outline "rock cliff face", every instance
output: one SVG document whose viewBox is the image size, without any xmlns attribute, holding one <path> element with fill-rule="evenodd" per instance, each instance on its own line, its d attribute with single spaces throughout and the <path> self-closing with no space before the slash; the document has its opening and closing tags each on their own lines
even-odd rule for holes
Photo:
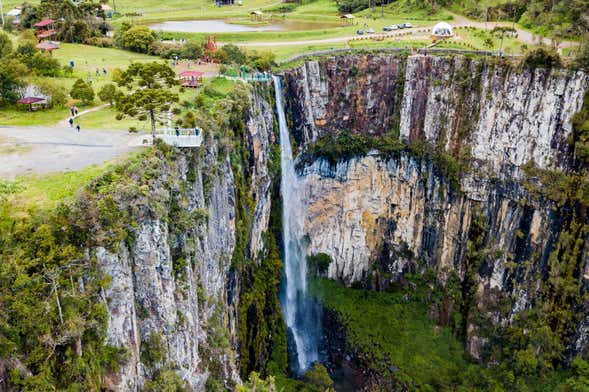
<svg viewBox="0 0 589 392">
<path fill-rule="evenodd" d="M 337 57 L 322 61 L 309 61 L 302 66 L 286 73 L 288 104 L 293 131 L 299 144 L 306 144 L 328 133 L 337 133 L 346 130 L 367 135 L 381 135 L 392 132 L 398 134 L 405 140 L 420 140 L 443 146 L 449 152 L 468 145 L 474 159 L 484 162 L 487 168 L 497 172 L 506 166 L 520 166 L 533 159 L 541 168 L 566 168 L 570 154 L 566 140 L 572 129 L 570 119 L 581 106 L 584 93 L 589 83 L 589 77 L 581 72 L 568 72 L 560 70 L 518 70 L 506 65 L 492 65 L 481 59 L 471 59 L 463 57 L 369 55 Z"/>
<path fill-rule="evenodd" d="M 137 206 L 131 218 L 135 223 L 131 241 L 126 240 L 109 249 L 101 247 L 89 250 L 89 257 L 95 257 L 105 274 L 111 277 L 111 284 L 102 295 L 108 310 L 107 344 L 125 349 L 127 355 L 123 366 L 106 380 L 111 390 L 138 391 L 160 370 L 169 369 L 175 372 L 195 391 L 204 391 L 207 380 L 212 374 L 229 388 L 239 382 L 237 324 L 240 278 L 231 265 L 236 243 L 236 184 L 232 167 L 228 158 L 220 155 L 215 141 L 209 139 L 204 150 L 173 150 L 148 191 L 151 195 L 158 195 L 159 203 L 133 199 L 128 203 Z M 251 157 L 249 190 L 256 217 L 249 229 L 252 234 L 248 249 L 253 256 L 263 248 L 261 237 L 268 227 L 270 204 L 270 181 L 267 166 L 273 134 L 273 112 L 269 104 L 257 93 L 251 95 L 251 108 L 247 114 L 247 130 L 243 142 Z M 223 335 L 231 342 L 227 348 L 210 342 Z M 190 224 L 181 225 L 180 221 L 186 218 Z M 160 359 L 154 352 L 164 353 Z"/>
<path fill-rule="evenodd" d="M 527 164 L 543 169 L 570 170 L 574 159 L 567 140 L 572 131 L 571 118 L 581 107 L 589 79 L 585 73 L 559 70 L 523 70 L 461 57 L 412 56 L 406 57 L 369 55 L 340 57 L 307 62 L 302 66 L 286 73 L 288 106 L 293 131 L 302 150 L 323 135 L 349 131 L 367 136 L 393 135 L 408 144 L 426 142 L 440 153 L 457 156 L 468 164 L 468 169 L 461 173 L 456 184 L 452 184 L 434 160 L 407 151 L 384 157 L 375 152 L 363 157 L 335 163 L 319 159 L 303 168 L 307 205 L 305 228 L 309 238 L 308 254 L 327 253 L 333 258 L 327 274 L 346 283 L 363 282 L 378 290 L 400 280 L 407 273 L 422 273 L 431 267 L 444 283 L 454 274 L 464 283 L 472 268 L 471 255 L 467 244 L 482 236 L 485 252 L 483 264 L 476 267 L 474 286 L 476 311 L 493 325 L 509 325 L 518 312 L 533 307 L 547 276 L 548 260 L 570 215 L 549 200 L 536 197 L 527 185 L 537 180 L 526 175 L 523 166 Z M 486 341 L 477 323 L 469 318 L 466 327 L 468 352 L 478 358 Z M 568 344 L 572 353 L 586 350 L 588 323 L 582 321 Z M 582 257 L 589 266 L 589 254 L 586 245 Z M 579 277 L 586 286 L 588 277 Z"/>
</svg>

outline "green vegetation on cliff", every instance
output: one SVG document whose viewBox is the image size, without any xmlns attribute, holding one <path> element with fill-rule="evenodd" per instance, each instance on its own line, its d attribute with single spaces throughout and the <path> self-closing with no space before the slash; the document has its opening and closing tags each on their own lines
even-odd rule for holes
<svg viewBox="0 0 589 392">
<path fill-rule="evenodd" d="M 573 373 L 561 372 L 528 373 L 527 369 L 505 364 L 488 368 L 471 361 L 467 358 L 460 340 L 456 338 L 450 328 L 437 325 L 431 317 L 431 300 L 441 293 L 436 290 L 432 291 L 434 274 L 430 274 L 424 277 L 408 275 L 409 285 L 387 292 L 376 292 L 355 288 L 347 288 L 341 284 L 327 279 L 314 279 L 309 290 L 329 309 L 335 311 L 340 322 L 344 327 L 348 349 L 356 354 L 364 365 L 378 372 L 379 385 L 394 385 L 401 390 L 440 391 L 577 391 L 570 385 L 589 386 L 585 378 L 588 373 L 585 362 L 579 359 Z M 524 363 L 523 357 L 518 363 Z"/>
</svg>

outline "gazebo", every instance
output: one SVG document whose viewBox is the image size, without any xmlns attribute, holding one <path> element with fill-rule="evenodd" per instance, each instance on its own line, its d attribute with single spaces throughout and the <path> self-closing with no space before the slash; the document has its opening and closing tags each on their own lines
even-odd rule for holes
<svg viewBox="0 0 589 392">
<path fill-rule="evenodd" d="M 33 25 L 35 29 L 35 35 L 40 41 L 46 38 L 48 38 L 56 34 L 55 28 L 55 24 L 54 20 L 50 19 L 45 19 Z"/>
<path fill-rule="evenodd" d="M 36 97 L 24 97 L 24 98 L 17 100 L 16 103 L 18 105 L 28 105 L 29 109 L 27 110 L 32 111 L 38 110 L 39 106 L 44 109 L 46 105 L 47 101 L 46 98 Z"/>
<path fill-rule="evenodd" d="M 192 71 L 188 70 L 180 73 L 179 75 L 181 86 L 186 87 L 195 88 L 199 87 L 202 83 L 202 79 L 205 73 L 198 71 Z"/>
<path fill-rule="evenodd" d="M 344 15 L 343 15 L 339 18 L 342 20 L 343 24 L 353 24 L 355 17 L 354 15 L 350 14 L 346 14 Z"/>
<path fill-rule="evenodd" d="M 37 49 L 52 53 L 52 51 L 60 48 L 59 44 L 57 42 L 51 41 L 43 41 L 36 45 Z"/>
<path fill-rule="evenodd" d="M 253 20 L 261 20 L 263 15 L 262 11 L 256 10 L 250 12 L 250 18 Z"/>
<path fill-rule="evenodd" d="M 440 22 L 433 27 L 432 32 L 432 37 L 434 41 L 452 37 L 453 35 L 453 29 L 451 25 L 445 22 Z"/>
</svg>

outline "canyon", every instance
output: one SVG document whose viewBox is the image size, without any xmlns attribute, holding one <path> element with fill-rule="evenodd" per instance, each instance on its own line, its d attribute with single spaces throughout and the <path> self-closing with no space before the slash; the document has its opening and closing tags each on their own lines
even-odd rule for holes
<svg viewBox="0 0 589 392">
<path fill-rule="evenodd" d="M 500 59 L 447 55 L 355 53 L 307 60 L 281 72 L 284 106 L 278 102 L 274 85 L 261 83 L 242 88 L 231 103 L 223 102 L 224 117 L 205 133 L 205 146 L 195 150 L 158 145 L 143 159 L 95 181 L 76 202 L 75 239 L 84 256 L 108 282 L 95 293 L 95 301 L 106 309 L 103 344 L 125 352 L 124 360 L 101 376 L 103 390 L 139 391 L 169 370 L 190 390 L 234 390 L 253 370 L 266 375 L 289 375 L 287 357 L 292 364 L 292 333 L 281 311 L 280 295 L 285 293 L 284 248 L 283 225 L 287 219 L 298 220 L 296 244 L 305 256 L 328 255 L 324 277 L 367 292 L 388 292 L 412 286 L 415 276 L 431 279 L 428 288 L 441 291 L 441 300 L 428 302 L 430 318 L 460 336 L 471 358 L 486 366 L 498 362 L 493 353 L 497 333 L 520 323 L 520 314 L 544 308 L 550 321 L 560 309 L 567 316 L 551 325 L 562 346 L 560 364 L 587 353 L 589 341 L 589 310 L 584 300 L 589 288 L 589 224 L 582 195 L 588 183 L 584 182 L 571 191 L 558 181 L 587 176 L 572 146 L 574 115 L 582 109 L 589 84 L 589 75 L 576 70 L 525 68 Z M 344 358 L 358 355 L 345 341 L 345 324 L 331 308 L 326 313 L 328 342 L 336 340 Z M 289 132 L 295 167 L 297 194 L 285 192 L 284 160 L 279 160 Z M 395 390 L 390 382 L 375 376 L 363 389 Z M 0 376 L 15 368 L 28 375 L 16 359 L 0 362 Z M 71 288 L 81 292 L 92 283 L 90 277 L 71 278 Z M 344 152 L 339 157 L 324 153 L 335 146 Z M 351 140 L 366 147 L 360 151 L 344 144 Z M 296 210 L 283 206 L 296 197 Z M 321 355 L 311 349 L 313 359 Z"/>
</svg>

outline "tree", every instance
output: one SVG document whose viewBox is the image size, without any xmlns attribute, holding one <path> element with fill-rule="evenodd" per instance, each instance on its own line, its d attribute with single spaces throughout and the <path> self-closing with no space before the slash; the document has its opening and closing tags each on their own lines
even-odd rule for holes
<svg viewBox="0 0 589 392">
<path fill-rule="evenodd" d="M 70 92 L 70 95 L 72 98 L 81 100 L 83 104 L 89 104 L 93 102 L 95 94 L 91 86 L 82 79 L 78 79 L 74 84 Z"/>
<path fill-rule="evenodd" d="M 306 372 L 304 377 L 305 381 L 323 391 L 328 390 L 333 387 L 333 382 L 330 377 L 325 366 L 318 362 L 315 362 L 312 368 Z"/>
<path fill-rule="evenodd" d="M 494 43 L 492 38 L 488 37 L 484 40 L 483 45 L 484 47 L 490 50 L 492 50 L 494 46 Z"/>
<path fill-rule="evenodd" d="M 155 41 L 156 37 L 154 32 L 153 32 L 146 26 L 133 26 L 127 30 L 122 33 L 122 37 L 120 43 L 123 48 L 137 52 L 143 53 L 147 53 L 151 44 Z"/>
<path fill-rule="evenodd" d="M 156 119 L 162 112 L 166 112 L 171 109 L 172 104 L 179 101 L 179 95 L 169 90 L 171 87 L 177 84 L 175 72 L 169 66 L 164 63 L 152 62 L 154 63 L 134 63 L 129 66 L 127 70 L 122 72 L 118 78 L 118 83 L 121 88 L 125 88 L 126 92 L 121 93 L 117 105 L 120 115 L 116 117 L 121 120 L 125 115 L 142 119 L 148 118 L 151 124 L 152 134 L 155 138 L 156 124 Z"/>
<path fill-rule="evenodd" d="M 18 97 L 18 88 L 24 87 L 25 83 L 21 78 L 27 71 L 27 67 L 15 59 L 8 60 L 0 60 L 0 106 L 15 102 Z"/>
<path fill-rule="evenodd" d="M 13 46 L 10 38 L 6 33 L 0 32 L 0 59 L 6 57 L 12 52 Z"/>
<path fill-rule="evenodd" d="M 219 56 L 224 59 L 226 63 L 233 64 L 241 65 L 247 63 L 247 56 L 238 46 L 231 44 L 227 44 L 220 48 L 215 54 Z"/>
<path fill-rule="evenodd" d="M 107 102 L 112 106 L 117 97 L 119 93 L 114 84 L 110 83 L 104 85 L 100 91 L 98 92 L 98 96 L 102 102 Z"/>
<path fill-rule="evenodd" d="M 62 107 L 67 101 L 67 97 L 65 89 L 62 85 L 54 82 L 50 80 L 45 79 L 36 83 L 38 91 L 49 97 L 48 101 L 50 106 L 55 106 Z"/>
<path fill-rule="evenodd" d="M 263 380 L 257 372 L 252 372 L 249 377 L 249 380 L 245 383 L 236 387 L 237 392 L 276 392 L 275 382 L 273 377 L 269 376 L 267 380 Z"/>
</svg>

